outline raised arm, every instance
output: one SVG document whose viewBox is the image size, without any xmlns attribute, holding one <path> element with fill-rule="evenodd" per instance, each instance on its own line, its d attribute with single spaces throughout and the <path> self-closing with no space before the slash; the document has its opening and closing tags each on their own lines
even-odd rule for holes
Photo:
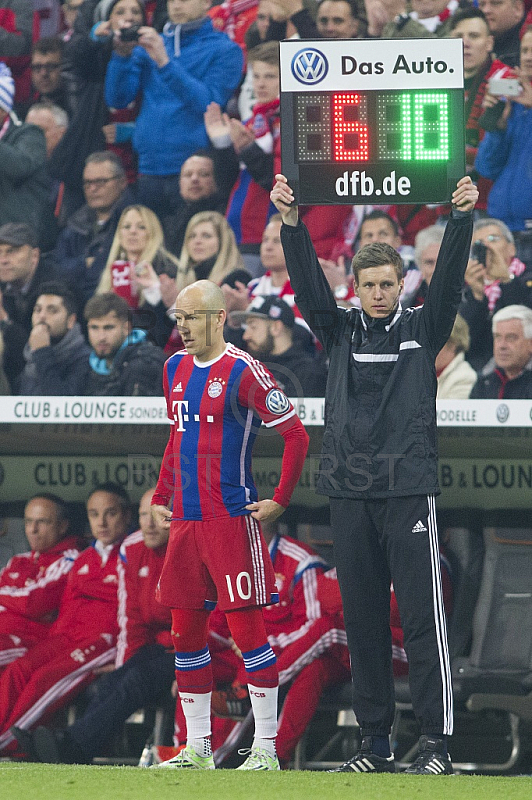
<svg viewBox="0 0 532 800">
<path fill-rule="evenodd" d="M 294 202 L 294 196 L 293 191 L 289 185 L 286 177 L 282 174 L 275 175 L 275 184 L 270 194 L 271 200 L 281 215 L 284 224 L 295 227 L 298 223 L 299 217 L 297 205 Z"/>
<path fill-rule="evenodd" d="M 326 277 L 320 265 L 306 226 L 299 219 L 298 209 L 294 202 L 294 196 L 285 176 L 277 173 L 276 181 L 270 197 L 283 219 L 283 225 L 281 229 L 281 238 L 291 283 L 295 293 L 296 303 L 306 322 L 328 352 L 337 341 L 339 333 L 347 318 L 346 309 L 339 309 Z"/>
<path fill-rule="evenodd" d="M 478 197 L 478 190 L 467 175 L 460 180 L 452 196 L 453 210 L 447 225 L 426 300 L 420 313 L 427 337 L 436 355 L 446 342 L 451 332 L 461 298 L 465 272 L 469 258 L 473 223 L 472 212 Z"/>
</svg>

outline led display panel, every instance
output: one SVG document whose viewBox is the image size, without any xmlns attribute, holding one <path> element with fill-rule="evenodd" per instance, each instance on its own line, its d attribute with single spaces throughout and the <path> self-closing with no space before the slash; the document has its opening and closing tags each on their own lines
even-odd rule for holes
<svg viewBox="0 0 532 800">
<path fill-rule="evenodd" d="M 281 43 L 281 137 L 282 169 L 295 191 L 298 202 L 315 204 L 428 203 L 448 202 L 457 180 L 465 174 L 464 108 L 461 40 L 417 40 L 325 40 L 309 42 L 289 40 Z"/>
</svg>

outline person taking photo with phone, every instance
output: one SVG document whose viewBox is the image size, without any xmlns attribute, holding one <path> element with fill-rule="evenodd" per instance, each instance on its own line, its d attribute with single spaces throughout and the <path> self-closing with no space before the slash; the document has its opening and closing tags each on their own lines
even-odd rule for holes
<svg viewBox="0 0 532 800">
<path fill-rule="evenodd" d="M 514 236 L 506 224 L 499 219 L 485 218 L 478 221 L 474 226 L 471 254 L 465 273 L 465 289 L 459 311 L 469 325 L 471 340 L 467 359 L 477 371 L 483 368 L 492 356 L 492 317 L 498 310 L 509 305 L 517 304 L 532 305 L 532 287 L 526 285 L 531 275 L 525 264 L 517 257 Z"/>
</svg>

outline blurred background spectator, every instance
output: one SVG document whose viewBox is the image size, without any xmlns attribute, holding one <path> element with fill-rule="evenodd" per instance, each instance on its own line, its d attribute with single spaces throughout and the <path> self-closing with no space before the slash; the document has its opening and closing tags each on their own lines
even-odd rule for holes
<svg viewBox="0 0 532 800">
<path fill-rule="evenodd" d="M 490 31 L 487 19 L 478 7 L 473 6 L 460 9 L 452 17 L 450 27 L 450 37 L 459 38 L 463 40 L 465 118 L 466 126 L 466 162 L 467 170 L 477 184 L 480 195 L 474 211 L 477 216 L 479 211 L 486 212 L 487 198 L 492 183 L 485 178 L 480 177 L 473 167 L 480 141 L 485 133 L 479 120 L 483 114 L 483 102 L 491 78 L 505 78 L 516 74 L 498 59 L 493 58 L 494 39 Z"/>
<path fill-rule="evenodd" d="M 512 233 L 504 223 L 496 219 L 486 218 L 475 222 L 471 256 L 465 274 L 465 289 L 459 311 L 468 323 L 471 335 L 471 345 L 467 360 L 479 371 L 490 358 L 492 349 L 491 318 L 497 310 L 505 306 L 519 304 L 532 306 L 532 288 L 529 284 L 529 275 L 524 264 L 516 256 L 516 250 Z"/>
<path fill-rule="evenodd" d="M 259 45 L 248 53 L 248 61 L 251 66 L 253 93 L 256 101 L 250 118 L 244 123 L 223 114 L 219 104 L 210 103 L 204 116 L 206 129 L 215 152 L 217 180 L 230 191 L 226 215 L 235 235 L 240 250 L 243 254 L 246 267 L 253 275 L 257 275 L 259 261 L 258 256 L 262 232 L 269 218 L 275 211 L 269 195 L 274 176 L 280 169 L 279 54 L 278 42 L 268 42 Z"/>
<path fill-rule="evenodd" d="M 26 118 L 27 122 L 42 129 L 45 137 L 47 159 L 49 160 L 52 154 L 64 135 L 68 127 L 68 117 L 66 111 L 61 107 L 47 100 L 44 100 L 33 104 L 29 109 Z"/>
<path fill-rule="evenodd" d="M 368 34 L 372 37 L 393 38 L 421 38 L 444 37 L 448 36 L 452 17 L 459 7 L 459 0 L 411 0 L 409 11 L 405 0 L 367 0 L 366 4 L 368 17 Z"/>
<path fill-rule="evenodd" d="M 510 66 L 516 66 L 519 62 L 520 36 L 520 30 L 525 18 L 525 8 L 523 0 L 479 0 L 478 5 L 486 17 L 490 31 L 494 38 L 494 45 L 493 50 L 497 58 Z"/>
<path fill-rule="evenodd" d="M 56 236 L 54 220 L 49 202 L 49 180 L 46 168 L 46 145 L 43 132 L 35 126 L 20 122 L 12 110 L 14 95 L 14 82 L 9 69 L 4 63 L 0 62 L 0 226 L 10 222 L 31 224 L 36 231 L 41 248 L 46 251 L 52 249 Z"/>
<path fill-rule="evenodd" d="M 72 36 L 74 31 L 74 25 L 80 9 L 83 4 L 84 0 L 63 0 L 62 6 L 63 24 L 64 22 L 63 29 L 61 33 L 61 37 L 64 42 L 68 42 Z"/>
<path fill-rule="evenodd" d="M 420 275 L 421 281 L 414 285 L 409 296 L 405 296 L 401 301 L 405 307 L 422 305 L 425 300 L 435 267 L 445 229 L 441 226 L 433 225 L 419 231 L 416 235 L 414 249 L 414 260 Z"/>
<path fill-rule="evenodd" d="M 165 216 L 162 220 L 167 248 L 174 255 L 179 256 L 183 245 L 187 224 L 194 215 L 203 211 L 215 211 L 224 214 L 228 198 L 228 191 L 222 192 L 216 180 L 213 154 L 206 150 L 200 150 L 188 158 L 184 163 L 180 171 L 179 182 L 180 204 L 175 214 Z"/>
<path fill-rule="evenodd" d="M 475 165 L 480 174 L 494 181 L 489 195 L 487 207 L 489 215 L 497 218 L 506 223 L 514 235 L 518 257 L 532 268 L 532 80 L 532 24 L 525 29 L 521 42 L 521 67 L 517 70 L 522 91 L 519 95 L 507 99 L 505 108 L 495 128 L 486 134 L 479 147 Z M 483 106 L 490 108 L 498 102 L 499 98 L 486 93 Z"/>
<path fill-rule="evenodd" d="M 101 151 L 90 155 L 87 159 L 83 174 L 83 191 L 87 202 L 69 218 L 64 229 L 59 236 L 54 255 L 58 267 L 65 279 L 75 292 L 81 308 L 94 293 L 105 265 L 120 216 L 124 208 L 132 203 L 133 197 L 128 187 L 124 167 L 116 154 L 106 151 Z"/>
<path fill-rule="evenodd" d="M 187 225 L 184 242 L 179 261 L 179 267 L 177 275 L 177 287 L 178 291 L 196 280 L 208 279 L 220 284 L 224 277 L 234 270 L 244 267 L 243 259 L 236 245 L 234 234 L 227 221 L 222 215 L 216 212 L 205 211 L 195 215 Z"/>
<path fill-rule="evenodd" d="M 205 16 L 209 5 L 208 0 L 190 0 L 186 3 L 176 0 L 167 0 L 168 20 L 160 36 L 154 28 L 143 26 L 132 42 L 113 35 L 113 51 L 106 75 L 106 100 L 110 107 L 125 108 L 141 94 L 140 110 L 136 122 L 133 143 L 139 159 L 138 196 L 140 202 L 150 207 L 161 216 L 175 211 L 179 203 L 179 172 L 184 161 L 199 148 L 209 144 L 202 116 L 210 102 L 215 102 L 224 108 L 240 81 L 243 64 L 242 51 L 226 35 L 214 30 L 211 20 Z M 132 0 L 117 0 L 124 4 Z"/>
<path fill-rule="evenodd" d="M 65 47 L 64 55 L 65 69 L 71 74 L 76 86 L 76 110 L 68 130 L 54 156 L 52 175 L 65 184 L 65 201 L 69 215 L 83 204 L 82 179 L 87 157 L 92 153 L 108 149 L 117 154 L 122 161 L 124 171 L 130 181 L 135 181 L 136 167 L 131 144 L 133 130 L 131 124 L 135 119 L 138 108 L 135 97 L 118 112 L 106 106 L 104 96 L 104 84 L 107 67 L 113 48 L 114 34 L 118 36 L 122 28 L 145 23 L 146 18 L 143 0 L 119 0 L 115 3 L 108 0 L 86 0 L 79 9 L 74 26 L 74 32 Z"/>
<path fill-rule="evenodd" d="M 12 72 L 16 86 L 15 103 L 23 103 L 28 99 L 31 89 L 30 56 L 32 43 L 34 37 L 36 20 L 34 16 L 32 3 L 27 0 L 3 0 L 0 10 L 0 60 L 4 61 Z"/>
<path fill-rule="evenodd" d="M 294 341 L 295 316 L 292 309 L 281 297 L 257 295 L 244 312 L 233 312 L 232 317 L 236 320 L 240 319 L 244 325 L 243 348 L 255 358 L 264 363 L 271 372 L 281 389 L 291 398 L 316 397 L 324 396 L 327 375 L 326 364 L 302 350 Z"/>
<path fill-rule="evenodd" d="M 62 70 L 63 66 L 63 42 L 61 38 L 56 36 L 39 39 L 33 46 L 31 58 L 32 94 L 24 112 L 21 108 L 21 114 L 25 116 L 28 106 L 32 103 L 46 100 L 63 108 L 69 117 L 73 115 L 75 98 L 72 94 L 73 87 L 68 85 L 67 80 Z"/>
<path fill-rule="evenodd" d="M 136 326 L 148 329 L 151 339 L 162 347 L 166 345 L 174 324 L 166 312 L 174 305 L 177 294 L 176 278 L 179 261 L 165 249 L 162 228 L 157 216 L 146 206 L 134 205 L 126 208 L 121 215 L 106 264 L 97 287 L 97 294 L 112 291 L 124 299 L 130 308 L 140 312 L 134 315 Z"/>
<path fill-rule="evenodd" d="M 477 379 L 476 372 L 465 359 L 465 355 L 469 349 L 470 344 L 469 329 L 464 319 L 458 314 L 447 342 L 436 357 L 435 365 L 438 384 L 437 393 L 437 399 L 465 399 L 469 398 L 471 390 Z"/>
<path fill-rule="evenodd" d="M 470 394 L 471 398 L 480 399 L 532 399 L 532 310 L 524 306 L 510 305 L 495 313 L 492 320 L 493 338 L 493 358 L 482 371 Z"/>
<path fill-rule="evenodd" d="M 31 330 L 33 309 L 41 284 L 55 279 L 56 275 L 51 259 L 41 255 L 36 234 L 32 226 L 22 223 L 8 223 L 0 227 L 0 287 L 2 294 L 1 307 L 4 318 L 23 327 L 28 335 Z"/>
<path fill-rule="evenodd" d="M 87 374 L 87 362 L 90 349 L 82 333 L 76 314 L 76 302 L 73 294 L 60 283 L 56 282 L 42 283 L 32 314 L 32 329 L 23 353 L 26 363 L 21 375 L 17 393 L 23 395 L 80 395 L 84 393 L 84 386 Z"/>
<path fill-rule="evenodd" d="M 147 340 L 146 331 L 135 328 L 131 329 L 129 308 L 125 300 L 111 292 L 94 296 L 85 307 L 84 314 L 87 325 L 89 343 L 92 349 L 88 359 L 89 368 L 83 394 L 87 395 L 126 396 L 162 396 L 162 371 L 166 357 L 161 349 Z"/>
</svg>

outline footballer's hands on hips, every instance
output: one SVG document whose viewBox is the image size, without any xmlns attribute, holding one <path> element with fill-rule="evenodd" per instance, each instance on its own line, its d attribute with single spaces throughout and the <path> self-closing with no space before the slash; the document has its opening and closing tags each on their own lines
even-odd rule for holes
<svg viewBox="0 0 532 800">
<path fill-rule="evenodd" d="M 262 523 L 270 523 L 275 521 L 286 509 L 272 499 L 264 499 L 250 504 L 246 506 L 247 510 L 251 511 L 251 516 L 255 519 Z"/>
<path fill-rule="evenodd" d="M 474 208 L 479 196 L 478 188 L 473 183 L 470 176 L 465 176 L 458 181 L 456 190 L 452 193 L 452 204 L 459 210 L 465 212 L 471 212 Z"/>
<path fill-rule="evenodd" d="M 164 529 L 170 529 L 170 521 L 172 516 L 172 512 L 166 506 L 155 504 L 151 506 L 151 512 L 155 523 Z"/>
<path fill-rule="evenodd" d="M 288 184 L 287 179 L 283 174 L 275 174 L 275 184 L 270 194 L 270 199 L 281 215 L 284 223 L 291 226 L 296 226 L 298 221 L 298 212 L 297 205 L 294 204 L 294 198 L 293 191 Z"/>
</svg>

